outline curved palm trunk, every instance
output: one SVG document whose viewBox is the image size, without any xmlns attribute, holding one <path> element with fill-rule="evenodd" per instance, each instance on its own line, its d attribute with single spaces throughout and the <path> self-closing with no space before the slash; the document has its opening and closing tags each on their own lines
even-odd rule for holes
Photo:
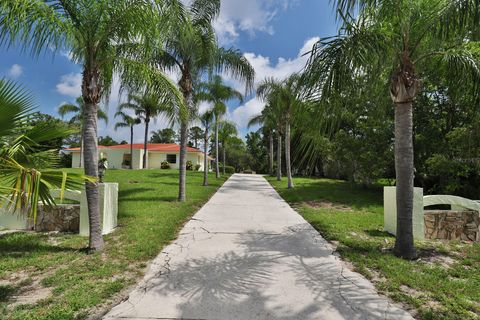
<svg viewBox="0 0 480 320">
<path fill-rule="evenodd" d="M 226 168 L 225 170 L 226 162 L 226 149 L 225 142 L 222 143 L 223 153 L 223 175 L 227 174 L 226 173 Z"/>
<path fill-rule="evenodd" d="M 132 171 L 133 167 L 133 134 L 134 136 L 133 128 L 133 124 L 130 128 L 131 139 L 130 140 L 130 153 L 131 157 L 130 162 L 130 168 Z"/>
<path fill-rule="evenodd" d="M 281 181 L 282 177 L 282 169 L 281 171 L 282 163 L 282 142 L 280 133 L 277 133 L 277 181 Z"/>
<path fill-rule="evenodd" d="M 208 186 L 208 166 L 208 153 L 207 155 L 208 147 L 208 131 L 206 128 L 205 132 L 204 141 L 204 173 L 203 186 Z"/>
<path fill-rule="evenodd" d="M 178 200 L 182 202 L 186 200 L 186 157 L 187 153 L 188 135 L 188 122 L 182 122 L 180 130 L 180 148 L 179 171 L 179 193 Z"/>
<path fill-rule="evenodd" d="M 269 157 L 270 175 L 273 176 L 274 176 L 274 150 L 273 152 L 274 146 L 274 141 L 273 134 L 274 133 L 270 132 L 269 143 Z"/>
<path fill-rule="evenodd" d="M 215 117 L 215 156 L 216 174 L 216 178 L 220 178 L 219 161 L 219 150 L 218 131 L 219 131 L 218 124 L 218 119 L 219 118 Z"/>
<path fill-rule="evenodd" d="M 142 168 L 145 169 L 147 168 L 147 150 L 148 138 L 149 122 L 150 120 L 148 116 L 147 116 L 145 120 L 145 124 L 144 143 L 144 151 Z"/>
<path fill-rule="evenodd" d="M 80 151 L 79 168 L 82 168 L 82 164 L 83 152 L 83 125 L 82 128 L 82 135 L 81 133 L 82 137 L 80 139 Z"/>
<path fill-rule="evenodd" d="M 188 75 L 184 75 L 180 81 L 180 87 L 182 91 L 188 111 L 187 118 L 182 120 L 181 124 L 180 133 L 180 148 L 179 171 L 179 191 L 178 200 L 182 202 L 186 201 L 186 171 L 188 135 L 188 130 L 189 116 L 194 107 L 193 96 L 193 87 L 191 79 Z"/>
<path fill-rule="evenodd" d="M 394 250 L 395 254 L 403 258 L 412 259 L 416 257 L 413 234 L 413 202 L 414 180 L 414 157 L 412 133 L 413 133 L 413 128 L 412 101 L 405 103 L 395 103 L 395 158 L 396 180 L 397 227 L 396 228 L 396 240 Z"/>
<path fill-rule="evenodd" d="M 85 174 L 94 177 L 98 177 L 98 151 L 97 128 L 97 119 L 98 107 L 97 103 L 100 98 L 98 83 L 98 72 L 94 70 L 84 70 L 83 74 L 82 89 L 82 93 L 85 104 L 84 124 L 82 132 L 84 147 L 83 149 Z M 98 251 L 103 249 L 104 245 L 103 239 L 99 206 L 99 197 L 98 182 L 85 182 L 89 222 L 89 249 L 93 251 Z"/>
<path fill-rule="evenodd" d="M 285 139 L 285 155 L 286 167 L 288 182 L 288 189 L 293 188 L 293 183 L 291 166 L 290 151 L 290 134 L 291 128 L 289 123 L 286 124 Z"/>
<path fill-rule="evenodd" d="M 396 181 L 396 194 L 397 216 L 396 239 L 394 249 L 394 253 L 398 256 L 408 259 L 412 259 L 416 258 L 416 251 L 414 246 L 413 229 L 413 213 L 414 179 L 414 161 L 413 138 L 413 101 L 416 96 L 418 90 L 419 82 L 416 76 L 415 68 L 410 58 L 408 51 L 404 51 L 401 56 L 401 62 L 399 68 L 393 76 L 390 88 L 391 96 L 395 106 L 395 159 Z"/>
</svg>

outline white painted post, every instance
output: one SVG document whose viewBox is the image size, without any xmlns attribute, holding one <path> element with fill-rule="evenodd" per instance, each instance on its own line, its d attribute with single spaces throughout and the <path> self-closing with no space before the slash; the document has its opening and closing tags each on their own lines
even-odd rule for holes
<svg viewBox="0 0 480 320">
<path fill-rule="evenodd" d="M 397 234 L 396 233 L 396 224 L 397 210 L 396 203 L 396 187 L 384 187 L 384 230 L 393 235 Z M 424 240 L 424 223 L 423 200 L 423 188 L 414 188 L 413 223 L 413 230 L 414 238 L 420 240 Z"/>
<path fill-rule="evenodd" d="M 103 183 L 99 185 L 99 199 L 100 214 L 102 218 L 102 234 L 109 234 L 117 227 L 118 205 L 118 183 Z M 89 236 L 89 226 L 87 201 L 86 199 L 85 192 L 83 192 L 80 202 L 80 235 L 85 236 Z"/>
<path fill-rule="evenodd" d="M 19 208 L 17 211 L 13 212 L 5 207 L 6 208 L 0 208 L 0 229 L 19 230 L 24 230 L 28 229 L 29 224 L 29 220 L 27 214 L 22 214 Z"/>
</svg>

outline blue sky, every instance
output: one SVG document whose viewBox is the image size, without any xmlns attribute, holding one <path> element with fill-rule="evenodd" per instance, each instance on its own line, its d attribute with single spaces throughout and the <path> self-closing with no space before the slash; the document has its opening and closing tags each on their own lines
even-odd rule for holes
<svg viewBox="0 0 480 320">
<path fill-rule="evenodd" d="M 305 63 L 306 57 L 301 54 L 309 50 L 318 38 L 334 35 L 337 29 L 334 12 L 329 0 L 222 0 L 222 9 L 215 26 L 220 43 L 226 47 L 234 46 L 242 51 L 256 70 L 256 81 L 261 81 L 264 77 L 271 76 L 282 78 L 301 69 Z M 56 116 L 58 106 L 66 102 L 73 102 L 80 93 L 81 67 L 71 62 L 66 53 L 53 54 L 47 53 L 37 58 L 32 57 L 18 48 L 0 48 L 0 76 L 12 79 L 22 84 L 32 92 L 41 111 Z M 245 100 L 243 106 L 233 101 L 229 105 L 228 118 L 236 123 L 242 137 L 246 134 L 248 119 L 262 110 L 264 104 L 253 96 Z M 128 130 L 115 132 L 113 128 L 115 121 L 112 117 L 121 99 L 118 95 L 118 83 L 113 87 L 108 108 L 110 119 L 108 124 L 100 123 L 99 135 L 111 135 L 117 140 L 128 139 Z M 165 127 L 165 122 L 160 119 L 153 125 L 153 130 Z M 142 126 L 137 127 L 135 141 L 141 141 Z M 232 79 L 225 77 L 227 82 L 241 89 L 241 85 Z M 208 108 L 205 104 L 200 108 Z"/>
</svg>

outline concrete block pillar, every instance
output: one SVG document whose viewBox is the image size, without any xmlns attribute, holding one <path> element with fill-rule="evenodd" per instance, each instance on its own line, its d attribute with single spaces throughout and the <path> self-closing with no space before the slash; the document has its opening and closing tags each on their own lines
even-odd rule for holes
<svg viewBox="0 0 480 320">
<path fill-rule="evenodd" d="M 113 231 L 117 227 L 118 205 L 118 183 L 103 183 L 99 185 L 99 201 L 100 213 L 102 221 L 102 234 L 107 234 Z M 89 231 L 88 208 L 85 192 L 82 192 L 82 196 L 80 200 L 80 235 L 85 236 L 89 236 Z"/>
<path fill-rule="evenodd" d="M 384 187 L 384 230 L 392 235 L 396 235 L 396 219 L 397 215 L 396 196 L 396 187 Z M 423 188 L 414 188 L 413 220 L 413 230 L 414 238 L 420 240 L 424 240 L 424 223 L 423 200 Z"/>
</svg>

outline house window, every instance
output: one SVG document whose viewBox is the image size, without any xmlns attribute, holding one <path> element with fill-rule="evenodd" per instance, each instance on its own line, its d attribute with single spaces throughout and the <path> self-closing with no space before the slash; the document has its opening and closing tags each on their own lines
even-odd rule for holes
<svg viewBox="0 0 480 320">
<path fill-rule="evenodd" d="M 177 155 L 175 154 L 167 154 L 166 159 L 167 159 L 167 163 L 168 162 L 171 164 L 176 164 Z"/>
<path fill-rule="evenodd" d="M 123 156 L 122 165 L 126 166 L 130 166 L 132 161 L 132 157 L 131 154 L 127 153 L 129 154 L 124 154 Z"/>
</svg>

